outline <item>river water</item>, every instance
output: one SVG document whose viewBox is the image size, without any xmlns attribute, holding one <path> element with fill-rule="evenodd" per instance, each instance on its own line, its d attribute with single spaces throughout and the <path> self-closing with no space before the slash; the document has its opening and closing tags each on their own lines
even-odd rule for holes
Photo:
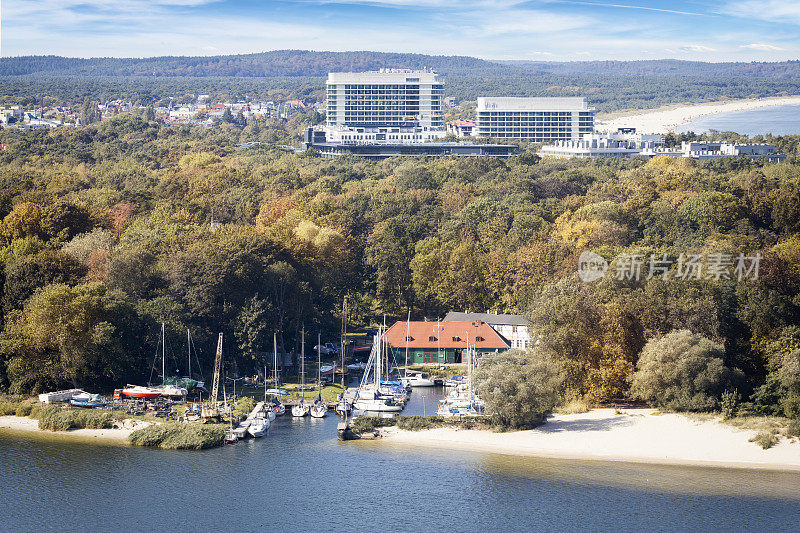
<svg viewBox="0 0 800 533">
<path fill-rule="evenodd" d="M 800 474 L 741 470 L 526 458 L 492 454 L 416 448 L 377 442 L 337 442 L 336 434 L 337 417 L 331 414 L 323 420 L 279 418 L 265 438 L 201 452 L 166 451 L 115 445 L 88 444 L 46 435 L 21 435 L 0 431 L 0 531 L 157 531 L 161 532 L 226 531 L 380 531 L 403 532 L 441 531 L 464 532 L 562 530 L 666 531 L 691 529 L 725 531 L 733 530 L 796 531 L 800 512 Z M 417 388 L 405 414 L 430 414 L 442 392 Z"/>
<path fill-rule="evenodd" d="M 703 116 L 689 124 L 678 127 L 676 131 L 680 133 L 690 131 L 697 133 L 707 132 L 711 129 L 719 131 L 732 131 L 744 135 L 750 136 L 771 134 L 776 135 L 800 134 L 800 106 L 795 105 L 764 108 L 732 113 L 727 113 Z"/>
</svg>

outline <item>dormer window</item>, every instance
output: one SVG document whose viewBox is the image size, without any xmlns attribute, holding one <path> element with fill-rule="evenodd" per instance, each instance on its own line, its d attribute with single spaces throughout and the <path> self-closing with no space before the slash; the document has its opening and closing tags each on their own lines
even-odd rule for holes
<svg viewBox="0 0 800 533">
<path fill-rule="evenodd" d="M 429 340 L 430 342 L 434 342 L 437 341 L 437 337 L 433 336 L 429 336 Z"/>
<path fill-rule="evenodd" d="M 452 339 L 454 342 L 459 342 L 461 341 L 460 337 L 456 336 L 453 336 Z"/>
<path fill-rule="evenodd" d="M 408 335 L 410 336 L 406 336 L 406 341 L 412 341 L 414 340 L 412 336 Z"/>
<path fill-rule="evenodd" d="M 476 336 L 475 340 L 477 341 L 475 342 L 481 342 L 485 340 L 482 336 Z"/>
</svg>

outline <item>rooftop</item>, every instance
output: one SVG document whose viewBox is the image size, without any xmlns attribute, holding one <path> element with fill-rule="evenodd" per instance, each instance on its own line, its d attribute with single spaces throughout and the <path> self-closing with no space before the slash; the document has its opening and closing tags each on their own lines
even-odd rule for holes
<svg viewBox="0 0 800 533">
<path fill-rule="evenodd" d="M 524 315 L 506 314 L 462 312 L 449 311 L 443 320 L 445 322 L 469 322 L 478 321 L 485 322 L 491 325 L 506 325 L 529 326 L 530 322 Z"/>
<path fill-rule="evenodd" d="M 389 328 L 384 335 L 384 340 L 393 348 L 421 348 L 463 349 L 467 348 L 467 341 L 478 350 L 509 349 L 511 344 L 487 323 L 478 321 L 474 322 L 467 321 L 461 322 L 436 322 L 416 321 L 410 322 L 398 321 Z"/>
<path fill-rule="evenodd" d="M 579 97 L 478 97 L 477 111 L 561 111 L 590 110 L 584 98 Z"/>
</svg>

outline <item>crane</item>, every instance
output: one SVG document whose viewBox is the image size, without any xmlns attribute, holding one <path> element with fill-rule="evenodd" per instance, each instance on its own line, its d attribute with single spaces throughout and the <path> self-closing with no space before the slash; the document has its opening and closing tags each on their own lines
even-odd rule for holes
<svg viewBox="0 0 800 533">
<path fill-rule="evenodd" d="M 209 399 L 209 405 L 207 408 L 203 407 L 203 418 L 219 418 L 219 413 L 217 406 L 219 387 L 219 383 L 221 371 L 222 355 L 223 332 L 219 336 L 214 365 L 213 383 L 212 388 L 211 395 Z"/>
</svg>

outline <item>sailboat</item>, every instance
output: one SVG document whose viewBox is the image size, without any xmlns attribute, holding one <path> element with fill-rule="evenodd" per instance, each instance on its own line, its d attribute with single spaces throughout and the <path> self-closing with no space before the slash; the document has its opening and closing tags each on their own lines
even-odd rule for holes
<svg viewBox="0 0 800 533">
<path fill-rule="evenodd" d="M 467 370 L 466 383 L 458 384 L 455 390 L 448 395 L 448 397 L 440 401 L 437 413 L 438 415 L 447 417 L 454 416 L 475 416 L 482 415 L 484 411 L 484 403 L 475 393 L 475 389 L 473 383 L 473 373 L 477 360 L 476 353 L 474 347 L 470 348 L 469 337 L 467 333 Z"/>
<path fill-rule="evenodd" d="M 226 433 L 224 440 L 226 444 L 231 444 L 237 442 L 238 438 L 234 431 L 232 423 L 232 416 L 228 409 L 227 398 L 225 390 L 224 383 L 223 384 L 224 410 L 228 412 L 229 420 L 229 429 Z"/>
<path fill-rule="evenodd" d="M 292 415 L 295 417 L 303 417 L 308 415 L 310 410 L 309 406 L 305 405 L 304 398 L 305 377 L 304 362 L 305 357 L 304 354 L 304 331 L 303 329 L 301 340 L 301 382 L 300 386 L 301 392 L 301 396 L 300 403 L 292 408 Z"/>
<path fill-rule="evenodd" d="M 318 396 L 311 408 L 311 416 L 314 418 L 324 418 L 327 414 L 327 407 L 322 400 L 321 395 L 321 363 L 320 340 L 320 335 L 318 332 L 318 341 L 317 345 L 318 359 L 318 376 L 317 380 Z"/>
<path fill-rule="evenodd" d="M 274 337 L 273 341 L 274 345 L 274 390 L 280 393 L 279 384 L 279 376 L 277 366 L 277 339 L 276 332 L 274 332 Z M 281 416 L 285 414 L 285 406 L 278 400 L 276 395 L 273 400 L 274 407 L 273 411 L 276 416 Z"/>
<path fill-rule="evenodd" d="M 186 388 L 166 383 L 165 352 L 165 324 L 161 323 L 162 370 L 162 384 L 159 386 L 140 386 L 127 384 L 121 391 L 122 395 L 134 398 L 143 399 L 154 399 L 161 396 L 170 397 L 185 397 L 188 393 Z"/>
<path fill-rule="evenodd" d="M 402 410 L 402 406 L 398 404 L 393 395 L 383 389 L 382 384 L 382 367 L 383 357 L 382 340 L 383 330 L 379 327 L 379 332 L 375 335 L 373 345 L 361 384 L 358 389 L 354 403 L 354 408 L 362 411 L 385 412 L 398 412 Z M 369 382 L 371 377 L 374 382 Z"/>
</svg>

